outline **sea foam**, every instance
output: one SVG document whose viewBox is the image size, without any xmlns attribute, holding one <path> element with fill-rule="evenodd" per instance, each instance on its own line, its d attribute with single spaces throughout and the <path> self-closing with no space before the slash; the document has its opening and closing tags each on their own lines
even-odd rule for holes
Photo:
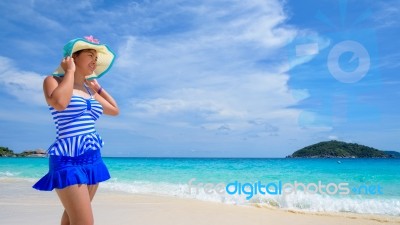
<svg viewBox="0 0 400 225">
<path fill-rule="evenodd" d="M 195 199 L 204 201 L 219 202 L 227 204 L 244 205 L 256 205 L 276 208 L 296 210 L 312 212 L 347 212 L 363 214 L 376 214 L 396 216 L 400 216 L 400 198 L 369 198 L 359 195 L 339 196 L 333 196 L 317 194 L 311 194 L 300 192 L 283 195 L 255 195 L 251 200 L 246 200 L 246 196 L 242 195 L 230 195 L 226 193 L 220 194 L 213 192 L 207 194 L 203 187 L 189 190 L 189 184 L 175 184 L 163 182 L 133 181 L 118 181 L 118 179 L 112 179 L 102 184 L 104 188 L 115 191 L 121 191 L 136 194 L 148 194 Z"/>
</svg>

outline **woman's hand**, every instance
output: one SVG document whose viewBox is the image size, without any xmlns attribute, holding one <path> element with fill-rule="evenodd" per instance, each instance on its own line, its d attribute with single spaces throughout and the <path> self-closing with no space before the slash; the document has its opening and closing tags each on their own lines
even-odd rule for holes
<svg viewBox="0 0 400 225">
<path fill-rule="evenodd" d="M 101 87 L 100 85 L 96 79 L 92 79 L 94 80 L 87 80 L 85 81 L 86 83 L 90 88 L 98 93 Z"/>
<path fill-rule="evenodd" d="M 76 68 L 75 66 L 74 59 L 72 57 L 68 56 L 62 59 L 60 66 L 61 64 L 61 66 L 65 72 L 70 71 L 73 73 L 74 73 Z"/>
<path fill-rule="evenodd" d="M 115 116 L 119 114 L 119 110 L 118 106 L 116 102 L 113 98 L 107 91 L 103 89 L 96 79 L 92 79 L 94 80 L 86 80 L 85 83 L 93 90 L 97 92 L 96 96 L 95 94 L 94 96 L 97 101 L 102 105 L 104 114 L 111 115 Z"/>
</svg>

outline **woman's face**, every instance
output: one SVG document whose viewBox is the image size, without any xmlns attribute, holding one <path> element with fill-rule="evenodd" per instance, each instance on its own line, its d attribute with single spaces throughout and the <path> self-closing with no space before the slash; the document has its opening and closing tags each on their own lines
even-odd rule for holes
<svg viewBox="0 0 400 225">
<path fill-rule="evenodd" d="M 76 70 L 83 75 L 88 76 L 86 75 L 91 75 L 96 68 L 97 60 L 97 54 L 96 50 L 92 49 L 84 49 L 77 54 L 75 55 L 74 60 L 76 66 Z"/>
</svg>

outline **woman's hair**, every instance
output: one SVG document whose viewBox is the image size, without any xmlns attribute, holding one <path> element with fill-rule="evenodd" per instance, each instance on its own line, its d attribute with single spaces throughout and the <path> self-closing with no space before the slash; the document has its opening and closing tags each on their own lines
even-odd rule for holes
<svg viewBox="0 0 400 225">
<path fill-rule="evenodd" d="M 72 57 L 76 57 L 80 55 L 82 52 L 90 50 L 95 50 L 93 49 L 84 49 L 77 51 L 72 54 Z"/>
<path fill-rule="evenodd" d="M 85 49 L 83 49 L 78 51 L 77 51 L 72 54 L 73 59 L 74 58 L 80 55 Z"/>
</svg>

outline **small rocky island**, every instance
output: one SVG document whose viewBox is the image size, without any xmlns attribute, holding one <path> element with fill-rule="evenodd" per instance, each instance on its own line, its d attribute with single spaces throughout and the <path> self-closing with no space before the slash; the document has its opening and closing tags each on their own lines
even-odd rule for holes
<svg viewBox="0 0 400 225">
<path fill-rule="evenodd" d="M 29 150 L 24 151 L 21 153 L 14 153 L 14 151 L 6 147 L 0 147 L 0 157 L 46 157 L 46 153 L 43 149 Z"/>
<path fill-rule="evenodd" d="M 329 141 L 322 142 L 308 146 L 296 151 L 291 155 L 290 155 L 285 158 L 400 158 L 400 153 L 395 151 L 383 151 L 370 147 L 364 145 L 360 145 L 355 143 L 348 143 L 340 141 L 333 140 Z"/>
</svg>

